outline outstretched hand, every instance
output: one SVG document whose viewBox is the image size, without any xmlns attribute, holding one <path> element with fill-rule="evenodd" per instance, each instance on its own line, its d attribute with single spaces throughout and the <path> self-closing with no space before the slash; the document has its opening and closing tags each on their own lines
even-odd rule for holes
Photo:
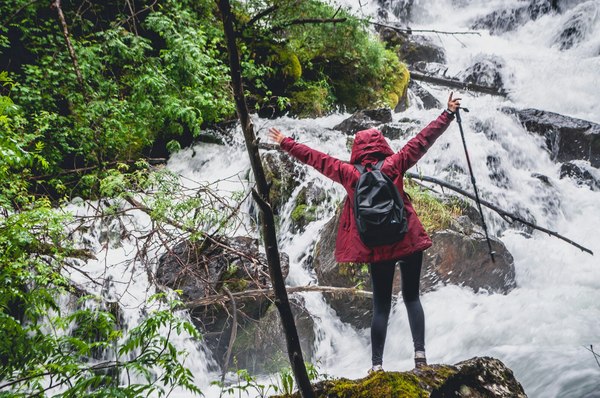
<svg viewBox="0 0 600 398">
<path fill-rule="evenodd" d="M 447 107 L 451 112 L 456 112 L 459 107 L 460 109 L 460 100 L 463 98 L 454 98 L 453 100 L 453 92 L 451 92 L 448 100 Z"/>
<path fill-rule="evenodd" d="M 281 143 L 286 136 L 277 129 L 273 127 L 268 129 L 268 135 L 269 139 L 270 139 L 278 144 L 282 144 Z"/>
</svg>

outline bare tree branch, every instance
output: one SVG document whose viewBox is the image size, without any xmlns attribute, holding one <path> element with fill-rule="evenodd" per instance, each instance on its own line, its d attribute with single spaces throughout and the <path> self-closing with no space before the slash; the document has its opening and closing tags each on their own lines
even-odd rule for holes
<svg viewBox="0 0 600 398">
<path fill-rule="evenodd" d="M 419 29 L 404 28 L 400 28 L 396 26 L 389 25 L 371 21 L 367 20 L 363 20 L 363 21 L 376 26 L 388 28 L 401 33 L 405 33 L 409 34 L 416 33 L 431 33 L 447 35 L 482 35 L 478 32 L 474 31 L 463 31 L 459 32 L 455 31 L 446 31 Z"/>
<path fill-rule="evenodd" d="M 276 296 L 272 288 L 266 288 L 264 289 L 259 289 L 247 290 L 240 292 L 235 292 L 230 295 L 225 295 L 221 294 L 217 295 L 209 296 L 199 299 L 185 302 L 184 304 L 186 308 L 192 308 L 200 306 L 212 305 L 225 303 L 231 300 L 253 298 L 264 297 L 262 296 L 272 297 Z M 355 295 L 372 298 L 372 292 L 355 288 L 348 288 L 328 286 L 322 286 L 311 285 L 307 286 L 286 287 L 287 293 L 309 292 L 319 292 L 339 294 L 346 294 Z"/>
<path fill-rule="evenodd" d="M 231 354 L 237 335 L 237 329 L 238 325 L 237 318 L 237 306 L 233 296 L 229 289 L 227 287 L 223 287 L 223 289 L 229 298 L 232 306 L 232 313 L 233 311 L 232 320 L 232 325 L 228 347 L 226 352 L 222 369 L 221 382 L 223 382 L 226 374 L 229 367 L 229 363 Z"/>
<path fill-rule="evenodd" d="M 516 221 L 535 229 L 539 230 L 548 234 L 556 237 L 578 248 L 583 251 L 593 255 L 592 251 L 561 235 L 555 232 L 539 226 L 504 210 L 491 203 L 484 200 L 480 199 L 480 203 L 499 214 L 501 217 L 510 222 Z M 411 178 L 434 183 L 446 188 L 450 189 L 475 201 L 475 196 L 468 192 L 447 182 L 431 177 L 417 174 L 410 172 L 408 172 L 404 175 Z"/>
<path fill-rule="evenodd" d="M 485 94 L 496 95 L 504 97 L 508 97 L 508 93 L 502 88 L 500 88 L 464 82 L 457 79 L 453 79 L 430 75 L 423 73 L 412 71 L 410 71 L 410 76 L 412 79 L 459 89 L 463 91 L 471 91 L 480 92 Z"/>
</svg>

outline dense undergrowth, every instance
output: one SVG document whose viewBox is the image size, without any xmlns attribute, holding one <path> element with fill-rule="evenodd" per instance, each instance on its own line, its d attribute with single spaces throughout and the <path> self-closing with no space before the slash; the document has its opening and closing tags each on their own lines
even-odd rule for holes
<svg viewBox="0 0 600 398">
<path fill-rule="evenodd" d="M 98 298 L 75 292 L 62 271 L 82 252 L 75 249 L 65 226 L 69 216 L 55 211 L 55 206 L 78 196 L 88 199 L 120 195 L 132 186 L 118 182 L 148 180 L 148 159 L 162 159 L 198 138 L 206 127 L 235 118 L 222 28 L 215 1 L 89 0 L 39 1 L 5 0 L 0 6 L 0 397 L 44 396 L 61 390 L 61 396 L 129 396 L 166 395 L 174 385 L 198 393 L 191 374 L 183 365 L 184 353 L 178 352 L 169 339 L 172 331 L 198 337 L 191 324 L 178 318 L 167 303 L 154 308 L 140 325 L 123 335 L 116 314 Z M 339 108 L 349 110 L 378 106 L 395 106 L 406 90 L 409 74 L 392 49 L 388 49 L 368 31 L 365 22 L 320 1 L 254 0 L 234 4 L 246 88 L 251 107 L 262 116 L 294 115 L 299 117 L 324 115 Z M 69 313 L 60 308 L 59 299 L 68 294 L 79 296 L 79 304 Z M 118 377 L 124 371 L 139 375 L 135 383 Z M 110 361 L 102 363 L 92 361 L 100 350 Z"/>
</svg>

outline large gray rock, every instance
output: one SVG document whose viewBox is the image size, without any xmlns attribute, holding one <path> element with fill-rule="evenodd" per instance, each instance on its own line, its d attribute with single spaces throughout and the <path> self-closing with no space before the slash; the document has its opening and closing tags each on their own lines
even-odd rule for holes
<svg viewBox="0 0 600 398">
<path fill-rule="evenodd" d="M 238 330 L 232 352 L 236 359 L 238 368 L 246 369 L 252 374 L 276 373 L 290 366 L 289 358 L 287 352 L 287 342 L 278 310 L 275 306 L 271 306 L 263 317 L 256 322 L 250 323 Z M 296 326 L 304 360 L 309 361 L 313 355 L 315 338 L 314 327 L 314 321 L 305 307 L 301 296 L 291 295 L 290 302 Z M 230 362 L 230 370 L 237 370 Z"/>
<path fill-rule="evenodd" d="M 392 121 L 392 111 L 388 108 L 379 108 L 381 109 L 365 110 L 361 110 L 356 112 L 350 117 L 333 127 L 335 129 L 343 132 L 348 135 L 354 135 L 356 132 L 378 126 L 382 124 L 389 123 Z"/>
<path fill-rule="evenodd" d="M 194 304 L 197 300 L 216 295 L 225 295 L 225 287 L 232 293 L 261 288 L 270 287 L 269 271 L 265 256 L 256 239 L 245 237 L 220 238 L 221 245 L 208 242 L 204 246 L 199 242 L 183 241 L 159 258 L 156 281 L 164 286 L 182 291 L 182 301 L 190 307 L 192 321 L 202 334 L 208 346 L 218 361 L 222 361 L 229 346 L 229 339 L 233 324 L 231 313 L 233 307 L 231 303 L 224 305 L 217 302 L 213 304 Z M 268 297 L 260 296 L 244 299 L 236 299 L 237 324 L 240 329 L 251 326 L 265 316 L 272 302 Z M 289 271 L 289 257 L 281 252 L 282 272 L 285 278 Z M 246 364 L 240 362 L 239 366 L 243 368 Z M 232 355 L 238 354 L 233 350 Z M 247 354 L 243 358 L 250 358 Z"/>
<path fill-rule="evenodd" d="M 503 108 L 505 112 L 515 115 L 522 125 L 529 131 L 540 135 L 545 138 L 546 145 L 554 161 L 563 162 L 575 160 L 585 160 L 590 162 L 591 166 L 600 168 L 600 124 L 595 123 L 580 119 L 574 118 L 551 112 L 534 109 L 527 109 L 519 110 L 512 108 Z"/>
<path fill-rule="evenodd" d="M 435 232 L 431 236 L 434 245 L 425 252 L 421 282 L 421 292 L 428 292 L 448 284 L 468 287 L 477 292 L 482 291 L 505 294 L 516 287 L 514 263 L 513 257 L 501 241 L 492 237 L 492 247 L 495 252 L 495 263 L 491 262 L 486 240 L 480 227 L 476 226 L 467 216 L 462 216 L 454 222 L 450 229 Z M 334 257 L 335 241 L 339 216 L 339 211 L 323 228 L 320 239 L 316 244 L 312 263 L 320 285 L 342 287 L 352 287 L 359 286 L 370 292 L 371 286 L 367 265 L 363 264 L 338 264 Z M 367 327 L 370 323 L 371 310 L 372 304 L 370 299 L 363 296 L 342 294 L 326 293 L 325 298 L 343 322 L 349 323 L 358 328 Z M 399 266 L 397 265 L 393 285 L 394 294 L 401 292 L 401 280 Z"/>
<path fill-rule="evenodd" d="M 492 34 L 500 34 L 514 30 L 528 21 L 536 19 L 544 15 L 557 10 L 557 0 L 531 0 L 533 1 L 519 3 L 519 6 L 500 9 L 475 19 L 471 25 L 471 29 L 483 29 L 487 30 Z"/>
<path fill-rule="evenodd" d="M 504 61 L 499 57 L 494 55 L 490 56 L 486 55 L 487 56 L 480 56 L 475 59 L 472 65 L 462 72 L 457 77 L 464 82 L 470 84 L 493 87 L 499 91 L 503 89 L 504 84 L 503 80 L 502 71 L 504 67 Z"/>
<path fill-rule="evenodd" d="M 515 378 L 513 372 L 497 359 L 489 357 L 475 357 L 453 365 L 431 365 L 422 369 L 403 372 L 376 372 L 362 379 L 352 380 L 344 378 L 321 381 L 312 386 L 316 395 L 320 397 L 336 398 L 357 397 L 382 397 L 405 398 L 420 397 L 443 398 L 527 398 L 522 386 Z M 294 398 L 301 397 L 299 392 L 284 397 Z M 281 395 L 273 398 L 284 398 Z"/>
</svg>

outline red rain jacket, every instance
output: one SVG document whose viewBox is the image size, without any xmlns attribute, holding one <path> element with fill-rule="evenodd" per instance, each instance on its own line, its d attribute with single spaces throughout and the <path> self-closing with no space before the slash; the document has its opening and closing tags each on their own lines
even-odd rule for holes
<svg viewBox="0 0 600 398">
<path fill-rule="evenodd" d="M 395 260 L 430 247 L 432 243 L 403 189 L 403 174 L 417 162 L 434 142 L 447 128 L 454 117 L 444 111 L 438 118 L 430 123 L 398 152 L 394 153 L 379 130 L 373 129 L 364 130 L 356 133 L 349 163 L 343 161 L 299 143 L 288 137 L 281 142 L 281 148 L 300 161 L 311 166 L 332 180 L 343 185 L 347 192 L 338 228 L 335 252 L 336 262 L 371 263 L 389 260 Z M 354 164 L 375 163 L 381 159 L 385 159 L 381 169 L 396 185 L 401 195 L 407 212 L 408 232 L 402 240 L 393 244 L 370 248 L 364 245 L 360 238 L 356 225 L 353 208 L 355 187 L 360 175 Z"/>
</svg>

